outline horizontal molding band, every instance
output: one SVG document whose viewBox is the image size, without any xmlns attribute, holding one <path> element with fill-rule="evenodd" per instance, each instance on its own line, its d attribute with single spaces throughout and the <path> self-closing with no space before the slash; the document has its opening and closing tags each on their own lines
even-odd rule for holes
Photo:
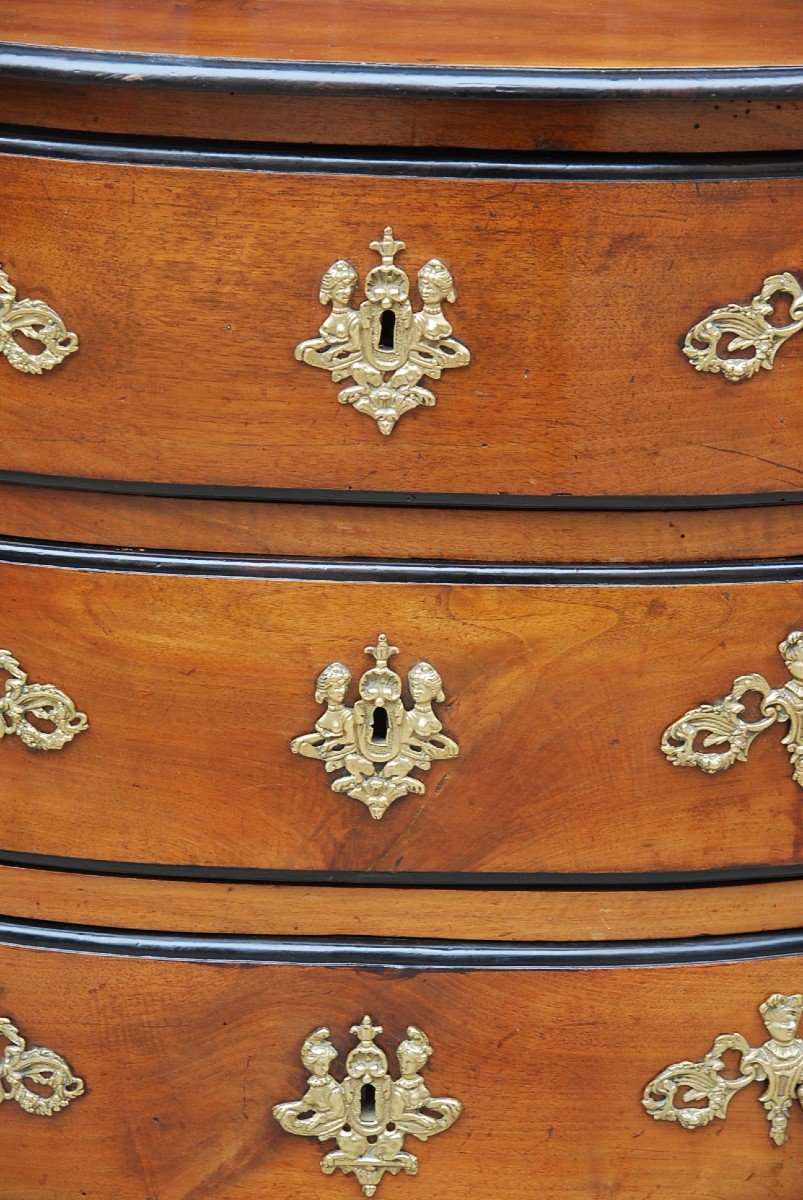
<svg viewBox="0 0 803 1200">
<path fill-rule="evenodd" d="M 797 152 L 722 154 L 673 154 L 655 155 L 507 153 L 451 151 L 444 149 L 356 149 L 348 147 L 317 147 L 303 152 L 291 145 L 260 146 L 216 141 L 176 140 L 109 135 L 104 138 L 6 126 L 0 134 L 0 153 L 100 163 L 253 171 L 270 173 L 335 174 L 432 178 L 611 181 L 616 179 L 669 180 L 719 180 L 798 177 L 803 175 L 803 155 Z"/>
<path fill-rule="evenodd" d="M 803 582 L 803 558 L 728 562 L 628 564 L 537 564 L 448 561 L 272 557 L 210 553 L 124 549 L 0 538 L 0 563 L 101 572 L 186 576 L 208 578 L 250 578 L 262 580 L 402 584 L 522 586 L 548 587 L 561 586 L 674 586 L 687 584 L 720 585 Z"/>
<path fill-rule="evenodd" d="M 518 943 L 422 941 L 328 938 L 324 939 L 221 935 L 217 936 L 126 931 L 8 919 L 0 922 L 0 944 L 40 950 L 131 958 L 145 958 L 215 964 L 247 963 L 397 970 L 530 970 L 653 967 L 706 964 L 803 955 L 803 930 L 683 939 L 597 943 Z"/>
<path fill-rule="evenodd" d="M 244 501 L 303 504 L 383 507 L 542 511 L 714 511 L 737 508 L 776 507 L 803 504 L 803 491 L 734 494 L 660 495 L 521 495 L 498 493 L 395 492 L 202 484 L 177 484 L 166 482 L 119 480 L 41 474 L 0 469 L 0 483 L 50 489 L 147 497 Z"/>
<path fill-rule="evenodd" d="M 383 64 L 243 59 L 92 50 L 30 45 L 0 41 L 0 76 L 46 82 L 125 86 L 132 90 L 154 87 L 272 93 L 316 93 L 330 95 L 388 95 L 451 98 L 536 98 L 605 100 L 620 97 L 709 99 L 717 97 L 790 99 L 803 96 L 803 67 L 754 66 L 733 68 L 611 69 L 488 68 L 467 66 Z"/>
<path fill-rule="evenodd" d="M 451 889 L 518 890 L 533 888 L 559 890 L 650 890 L 672 888 L 706 887 L 739 883 L 760 883 L 803 879 L 803 863 L 787 865 L 756 864 L 697 870 L 621 872 L 417 872 L 296 870 L 183 864 L 142 863 L 54 856 L 0 849 L 0 866 L 18 867 L 107 876 L 217 883 L 289 884 L 307 886 Z"/>
</svg>

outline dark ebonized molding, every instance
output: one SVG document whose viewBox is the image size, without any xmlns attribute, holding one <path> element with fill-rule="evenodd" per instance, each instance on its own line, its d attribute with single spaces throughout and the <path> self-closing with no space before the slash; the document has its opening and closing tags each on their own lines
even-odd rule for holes
<svg viewBox="0 0 803 1200">
<path fill-rule="evenodd" d="M 561 890 L 653 890 L 657 889 L 722 886 L 738 883 L 765 882 L 803 879 L 803 863 L 790 865 L 753 864 L 705 870 L 590 873 L 526 872 L 394 872 L 293 870 L 252 867 L 226 867 L 96 860 L 0 850 L 0 866 L 88 874 L 215 883 L 254 883 L 270 885 L 291 884 L 304 886 L 422 888 L 432 889 L 519 890 L 530 888 Z"/>
<path fill-rule="evenodd" d="M 0 943 L 32 949 L 122 957 L 161 959 L 209 963 L 249 963 L 399 970 L 537 970 L 641 967 L 702 964 L 803 955 L 803 930 L 684 939 L 597 943 L 518 943 L 422 941 L 329 938 L 323 939 L 138 932 L 23 921 L 0 921 Z"/>
<path fill-rule="evenodd" d="M 20 472 L 0 469 L 0 483 L 62 490 L 152 497 L 382 507 L 489 509 L 532 511 L 688 511 L 803 505 L 803 491 L 709 495 L 600 495 L 584 496 L 565 494 L 539 495 L 397 492 L 221 485 L 99 479 Z"/>
<path fill-rule="evenodd" d="M 338 174 L 400 177 L 547 180 L 574 179 L 608 181 L 617 179 L 668 180 L 719 180 L 797 177 L 803 175 L 803 155 L 795 152 L 724 154 L 670 154 L 658 155 L 574 154 L 474 153 L 436 149 L 326 147 L 302 152 L 294 145 L 256 145 L 218 141 L 184 140 L 108 135 L 99 140 L 88 135 L 6 126 L 0 132 L 0 153 L 90 162 L 282 173 Z"/>
<path fill-rule="evenodd" d="M 536 586 L 674 586 L 685 584 L 724 585 L 803 582 L 803 558 L 728 562 L 631 564 L 534 564 L 432 560 L 341 559 L 247 556 L 189 552 L 124 549 L 0 538 L 0 563 L 76 569 L 84 571 L 323 582 L 368 582 L 373 583 Z"/>
<path fill-rule="evenodd" d="M 715 97 L 791 99 L 803 96 L 803 67 L 759 67 L 692 69 L 521 69 L 435 65 L 431 66 L 250 60 L 44 47 L 0 41 L 0 76 L 54 83 L 109 84 L 135 89 L 152 87 L 273 93 L 313 93 L 337 95 L 384 95 L 474 98 L 543 98 L 604 100 L 619 97 L 673 98 L 708 98 Z"/>
</svg>

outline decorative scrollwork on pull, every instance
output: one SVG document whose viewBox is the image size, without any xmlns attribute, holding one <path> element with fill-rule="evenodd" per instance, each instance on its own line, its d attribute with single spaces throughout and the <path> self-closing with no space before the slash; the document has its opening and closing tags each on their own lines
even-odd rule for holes
<svg viewBox="0 0 803 1200">
<path fill-rule="evenodd" d="M 716 1119 L 725 1119 L 729 1104 L 736 1094 L 752 1082 L 767 1083 L 761 1098 L 770 1126 L 770 1138 L 778 1147 L 786 1142 L 789 1117 L 796 1100 L 803 1106 L 803 1040 L 796 1036 L 803 1011 L 803 995 L 773 994 L 759 1008 L 771 1040 L 754 1049 L 740 1033 L 719 1036 L 708 1053 L 700 1061 L 686 1061 L 670 1065 L 646 1086 L 642 1101 L 644 1108 L 655 1120 L 676 1122 L 685 1130 L 701 1129 Z M 724 1075 L 725 1066 L 722 1056 L 726 1051 L 735 1051 L 740 1055 L 739 1076 Z M 682 1088 L 682 1107 L 676 1107 L 675 1100 Z M 695 1101 L 705 1101 L 705 1105 L 696 1105 Z"/>
<path fill-rule="evenodd" d="M 751 378 L 761 369 L 771 370 L 777 353 L 786 340 L 803 327 L 803 289 L 793 274 L 787 272 L 765 278 L 761 291 L 747 304 L 732 303 L 719 308 L 695 325 L 686 336 L 683 351 L 697 371 L 722 375 L 727 381 L 736 382 Z M 776 298 L 783 293 L 790 297 L 789 322 L 785 325 L 774 325 L 769 319 L 774 315 Z M 725 349 L 736 357 L 722 357 L 719 352 L 720 341 L 727 337 L 732 338 Z M 750 356 L 739 356 L 739 351 L 751 351 Z"/>
<path fill-rule="evenodd" d="M 428 662 L 417 662 L 407 674 L 413 708 L 404 708 L 401 677 L 387 665 L 390 658 L 399 651 L 380 633 L 376 646 L 365 647 L 365 653 L 374 657 L 377 664 L 362 675 L 359 685 L 359 698 L 351 709 L 344 702 L 353 679 L 350 670 L 340 662 L 330 663 L 317 678 L 315 699 L 327 709 L 316 723 L 315 732 L 295 738 L 290 745 L 293 753 L 323 762 L 327 772 L 346 771 L 330 785 L 333 792 L 343 792 L 366 805 L 374 819 L 380 819 L 394 801 L 410 793 L 425 794 L 425 784 L 409 775 L 414 770 L 428 771 L 433 761 L 457 757 L 458 744 L 441 732 L 443 727 L 433 711 L 433 702 L 445 700 L 441 676 Z"/>
<path fill-rule="evenodd" d="M 779 688 L 773 689 L 763 676 L 756 674 L 737 677 L 729 694 L 717 702 L 704 704 L 690 710 L 665 729 L 660 748 L 673 765 L 695 767 L 709 774 L 724 771 L 740 761 L 746 761 L 750 746 L 757 736 L 776 722 L 788 724 L 789 728 L 782 742 L 789 752 L 794 781 L 803 787 L 803 631 L 793 631 L 778 647 L 792 678 Z M 745 708 L 743 697 L 754 692 L 760 697 L 758 719 L 751 722 L 741 718 Z M 703 736 L 702 749 L 695 749 L 695 741 Z"/>
<path fill-rule="evenodd" d="M 300 343 L 295 350 L 296 359 L 331 373 L 334 383 L 351 377 L 355 384 L 340 391 L 338 400 L 373 418 L 383 434 L 389 435 L 402 414 L 422 405 L 433 406 L 437 397 L 420 383 L 423 378 L 438 380 L 444 370 L 465 366 L 471 361 L 468 349 L 452 337 L 452 327 L 443 312 L 443 301 L 455 302 L 456 295 L 450 270 L 438 259 L 430 259 L 418 272 L 418 287 L 424 307 L 414 313 L 409 298 L 410 282 L 407 273 L 394 263 L 395 256 L 405 249 L 405 243 L 395 239 L 391 227 L 385 228 L 383 239 L 369 245 L 381 256 L 381 264 L 369 271 L 365 283 L 365 299 L 356 310 L 350 303 L 359 278 L 356 270 L 346 260 L 337 260 L 322 276 L 319 296 L 321 304 L 333 306 L 331 313 L 321 326 L 318 337 Z"/>
<path fill-rule="evenodd" d="M 85 1092 L 84 1081 L 76 1076 L 67 1062 L 54 1051 L 40 1047 L 27 1048 L 26 1042 L 9 1018 L 0 1017 L 0 1038 L 6 1045 L 0 1065 L 0 1105 L 5 1101 L 14 1101 L 26 1112 L 40 1116 L 52 1116 Z M 50 1093 L 45 1095 L 31 1089 L 30 1084 L 49 1089 Z"/>
<path fill-rule="evenodd" d="M 78 349 L 78 336 L 68 330 L 63 320 L 51 307 L 41 300 L 17 299 L 17 292 L 5 271 L 0 268 L 0 351 L 14 368 L 24 373 L 39 374 L 53 368 Z M 42 344 L 41 352 L 32 354 L 17 341 L 18 334 Z"/>
<path fill-rule="evenodd" d="M 30 748 L 40 750 L 59 750 L 88 727 L 88 717 L 77 709 L 72 699 L 52 684 L 28 684 L 28 676 L 21 668 L 19 662 L 6 650 L 0 650 L 0 671 L 7 675 L 4 692 L 0 694 L 0 740 L 7 735 L 16 735 Z M 42 730 L 29 718 L 54 726 L 51 730 Z"/>
<path fill-rule="evenodd" d="M 301 1100 L 275 1105 L 273 1115 L 286 1132 L 322 1140 L 336 1139 L 339 1148 L 326 1154 L 320 1164 L 324 1174 L 331 1175 L 337 1170 L 355 1176 L 365 1196 L 373 1196 L 385 1173 L 417 1175 L 419 1165 L 416 1156 L 403 1148 L 407 1134 L 424 1141 L 450 1128 L 462 1113 L 462 1105 L 457 1099 L 432 1097 L 420 1074 L 432 1053 L 432 1047 L 423 1031 L 411 1025 L 396 1052 L 401 1075 L 395 1082 L 388 1073 L 388 1057 L 374 1041 L 383 1030 L 367 1016 L 350 1030 L 359 1042 L 346 1059 L 346 1078 L 338 1083 L 329 1071 L 338 1055 L 327 1028 L 318 1028 L 302 1043 L 301 1061 L 310 1073 L 307 1091 Z"/>
</svg>

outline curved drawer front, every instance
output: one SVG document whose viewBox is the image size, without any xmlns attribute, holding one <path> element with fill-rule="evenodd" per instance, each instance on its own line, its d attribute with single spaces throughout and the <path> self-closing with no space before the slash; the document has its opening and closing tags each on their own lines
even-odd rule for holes
<svg viewBox="0 0 803 1200">
<path fill-rule="evenodd" d="M 264 939 L 180 939 L 68 931 L 3 927 L 0 958 L 4 1010 L 24 1034 L 58 1050 L 85 1086 L 67 1107 L 46 1121 L 10 1102 L 0 1107 L 4 1143 L 15 1148 L 4 1166 L 4 1200 L 28 1200 L 33 1195 L 71 1200 L 94 1194 L 137 1200 L 144 1195 L 252 1199 L 361 1197 L 357 1137 L 335 1141 L 344 1124 L 341 1082 L 360 1073 L 351 1051 L 365 1014 L 382 1030 L 366 1034 L 363 1052 L 376 1103 L 368 1118 L 379 1149 L 386 1149 L 386 1118 L 395 1116 L 400 1179 L 379 1178 L 378 1194 L 504 1197 L 516 1192 L 535 1169 L 549 1195 L 562 1200 L 594 1200 L 602 1179 L 612 1195 L 634 1198 L 671 1189 L 693 1200 L 719 1193 L 740 1200 L 765 1200 L 768 1179 L 778 1200 L 798 1198 L 803 1114 L 796 1102 L 789 1106 L 783 1144 L 772 1144 L 759 1081 L 746 1079 L 728 1106 L 725 1121 L 691 1131 L 667 1120 L 652 1120 L 642 1103 L 646 1086 L 671 1064 L 703 1060 L 719 1033 L 740 1030 L 745 1054 L 768 1043 L 758 1006 L 776 993 L 800 1000 L 802 961 L 794 938 L 576 948 L 573 961 L 554 948 L 460 945 L 271 943 Z M 330 1114 L 322 1140 L 287 1133 L 271 1115 L 276 1104 L 286 1128 L 303 1109 L 311 1070 L 319 1075 L 317 1111 Z M 25 944 L 93 950 L 93 954 L 26 948 Z M 803 1042 L 790 1044 L 799 1075 Z M 324 1028 L 303 1052 L 305 1038 Z M 320 1170 L 329 1154 L 331 1175 Z"/>
<path fill-rule="evenodd" d="M 759 672 L 776 690 L 790 678 L 776 647 L 801 621 L 801 587 L 793 567 L 778 567 L 792 581 L 751 583 L 751 567 L 725 569 L 719 583 L 672 586 L 684 574 L 656 569 L 652 583 L 633 586 L 594 584 L 592 569 L 569 574 L 587 587 L 506 583 L 505 579 L 538 578 L 537 572 L 461 568 L 464 579 L 493 582 L 423 583 L 413 567 L 366 566 L 380 582 L 326 580 L 330 565 L 165 557 L 163 570 L 231 572 L 232 577 L 146 574 L 147 556 L 112 552 L 75 559 L 102 569 L 83 570 L 6 563 L 0 569 L 2 639 L 33 681 L 47 681 L 72 703 L 71 741 L 48 754 L 11 735 L 0 742 L 3 778 L 0 825 L 6 861 L 40 855 L 138 865 L 144 870 L 259 871 L 555 875 L 709 872 L 762 875 L 799 869 L 803 794 L 781 740 L 790 726 L 774 723 L 750 748 L 749 760 L 712 774 L 672 765 L 663 732 L 695 705 L 727 695 L 735 677 Z M 247 571 L 264 575 L 308 571 L 308 579 L 233 577 Z M 757 720 L 745 695 L 743 720 Z M 625 568 L 619 578 L 643 577 Z"/>
<path fill-rule="evenodd" d="M 415 178 L 326 172 L 312 159 L 302 175 L 266 155 L 248 160 L 259 170 L 230 169 L 213 153 L 204 160 L 221 170 L 3 156 L 3 261 L 21 294 L 42 296 L 80 335 L 80 349 L 42 384 L 5 367 L 0 400 L 0 471 L 169 485 L 458 495 L 502 493 L 529 497 L 743 495 L 799 491 L 803 437 L 803 335 L 762 347 L 775 366 L 739 383 L 697 370 L 682 350 L 687 333 L 728 304 L 749 305 L 768 277 L 799 271 L 797 217 L 802 202 L 800 179 L 670 180 Z M 352 366 L 333 381 L 321 345 L 358 335 L 357 311 L 369 271 L 381 263 L 370 242 L 408 276 L 412 312 L 398 298 L 399 276 L 372 276 L 376 305 L 392 293 L 397 335 L 380 324 L 379 310 L 366 312 L 372 338 L 398 340 L 406 410 L 395 425 L 378 417 L 391 371 Z M 405 321 L 420 320 L 427 346 L 403 350 Z M 319 300 L 322 277 L 340 259 L 354 268 L 327 275 L 323 307 Z M 408 248 L 386 254 L 386 225 Z M 418 287 L 423 279 L 431 309 L 422 314 Z"/>
</svg>

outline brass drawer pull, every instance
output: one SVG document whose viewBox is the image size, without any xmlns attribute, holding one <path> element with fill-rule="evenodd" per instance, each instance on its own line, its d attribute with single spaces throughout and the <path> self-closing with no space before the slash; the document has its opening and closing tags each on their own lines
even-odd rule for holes
<svg viewBox="0 0 803 1200">
<path fill-rule="evenodd" d="M 424 1141 L 450 1128 L 462 1113 L 462 1105 L 457 1099 L 432 1097 L 420 1074 L 432 1053 L 432 1047 L 423 1031 L 411 1025 L 396 1052 L 401 1077 L 394 1081 L 388 1072 L 388 1057 L 374 1041 L 383 1030 L 367 1016 L 350 1030 L 359 1041 L 346 1058 L 346 1078 L 338 1083 L 329 1071 L 338 1054 L 325 1027 L 310 1033 L 301 1048 L 301 1062 L 310 1072 L 308 1090 L 300 1101 L 277 1104 L 272 1113 L 284 1130 L 297 1135 L 336 1140 L 339 1148 L 326 1154 L 320 1164 L 324 1174 L 331 1175 L 337 1170 L 354 1175 L 366 1196 L 373 1196 L 385 1173 L 417 1175 L 418 1159 L 403 1148 L 407 1134 Z"/>
<path fill-rule="evenodd" d="M 359 685 L 359 698 L 351 709 L 344 702 L 352 681 L 351 671 L 339 661 L 329 664 L 318 677 L 315 695 L 318 704 L 326 703 L 326 710 L 316 723 L 315 732 L 295 738 L 291 743 L 291 752 L 323 762 L 327 772 L 346 771 L 331 783 L 332 792 L 343 792 L 366 805 L 374 819 L 380 819 L 394 801 L 410 793 L 425 794 L 424 783 L 408 776 L 414 770 L 428 771 L 433 761 L 457 757 L 458 744 L 442 733 L 442 725 L 432 710 L 433 702 L 445 700 L 440 674 L 427 662 L 417 662 L 407 673 L 413 708 L 404 708 L 401 678 L 387 663 L 399 650 L 381 633 L 375 646 L 365 647 L 365 653 L 374 657 L 377 664 L 362 675 Z"/>
<path fill-rule="evenodd" d="M 0 740 L 7 735 L 16 735 L 29 747 L 39 750 L 59 750 L 89 726 L 86 714 L 78 711 L 72 699 L 59 689 L 49 684 L 30 684 L 18 661 L 6 650 L 0 650 L 0 670 L 8 675 L 3 693 L 0 693 Z M 38 720 L 54 725 L 51 731 L 43 731 L 28 719 L 28 713 Z"/>
<path fill-rule="evenodd" d="M 697 371 L 722 375 L 733 383 L 753 377 L 761 368 L 771 371 L 777 352 L 785 341 L 803 327 L 803 288 L 792 273 L 786 272 L 765 278 L 761 291 L 747 304 L 732 303 L 716 309 L 706 318 L 697 323 L 686 336 L 683 351 Z M 774 302 L 779 293 L 790 296 L 789 325 L 773 325 L 769 319 L 774 313 Z M 752 351 L 752 356 L 724 358 L 718 353 L 721 339 L 733 335 L 726 348 L 729 354 L 744 350 Z"/>
<path fill-rule="evenodd" d="M 63 320 L 51 307 L 41 300 L 17 299 L 17 292 L 5 271 L 0 266 L 0 351 L 14 368 L 24 373 L 38 374 L 52 369 L 78 349 L 78 338 L 76 334 L 68 331 Z M 34 354 L 24 349 L 16 339 L 17 334 L 42 343 L 42 351 Z"/>
<path fill-rule="evenodd" d="M 350 303 L 358 281 L 357 270 L 345 260 L 337 260 L 322 276 L 319 297 L 321 304 L 333 306 L 317 337 L 300 343 L 295 350 L 297 360 L 330 372 L 335 383 L 350 377 L 355 384 L 340 390 L 338 400 L 375 419 L 382 434 L 390 434 L 401 415 L 422 405 L 431 407 L 437 402 L 434 394 L 420 383 L 423 378 L 438 380 L 444 370 L 467 365 L 471 361 L 468 349 L 452 337 L 452 328 L 443 312 L 443 302 L 457 299 L 449 269 L 439 259 L 430 259 L 418 272 L 418 288 L 424 307 L 415 313 L 409 300 L 410 282 L 407 273 L 393 261 L 406 245 L 394 238 L 392 228 L 385 228 L 383 239 L 369 244 L 381 258 L 381 264 L 369 271 L 365 283 L 365 299 L 356 310 Z"/>
<path fill-rule="evenodd" d="M 695 1062 L 686 1061 L 670 1065 L 646 1086 L 642 1102 L 647 1112 L 657 1120 L 676 1122 L 684 1129 L 692 1130 L 705 1127 L 716 1118 L 725 1120 L 729 1103 L 737 1093 L 752 1082 L 767 1083 L 761 1099 L 769 1122 L 771 1139 L 778 1147 L 785 1143 L 790 1112 L 797 1098 L 803 1107 L 803 1041 L 796 1036 L 803 1009 L 803 996 L 775 994 L 762 1003 L 759 1009 L 771 1039 L 754 1049 L 740 1033 L 719 1036 L 703 1059 Z M 724 1075 L 723 1052 L 736 1050 L 741 1057 L 739 1077 Z M 680 1089 L 686 1089 L 682 1101 L 690 1106 L 675 1107 L 675 1098 Z M 691 1101 L 707 1100 L 705 1107 L 692 1106 Z"/>
<path fill-rule="evenodd" d="M 41 1116 L 52 1116 L 84 1093 L 85 1083 L 74 1074 L 68 1063 L 59 1055 L 47 1048 L 37 1047 L 26 1048 L 26 1042 L 9 1018 L 0 1017 L 0 1038 L 7 1043 L 0 1065 L 0 1105 L 5 1101 L 14 1101 L 26 1112 Z M 37 1085 L 51 1089 L 51 1095 L 42 1095 L 26 1086 L 28 1080 Z"/>
<path fill-rule="evenodd" d="M 795 781 L 803 787 L 803 631 L 793 631 L 778 647 L 792 678 L 774 690 L 763 676 L 756 674 L 737 677 L 728 695 L 716 702 L 703 704 L 687 712 L 665 729 L 660 748 L 673 765 L 696 767 L 709 774 L 720 773 L 740 761 L 746 761 L 750 746 L 757 736 L 776 722 L 789 723 L 789 729 L 782 741 L 789 751 Z M 753 722 L 743 720 L 741 714 L 744 710 L 743 697 L 751 691 L 760 694 L 759 719 Z M 705 735 L 701 750 L 695 749 L 695 742 L 700 735 Z"/>
</svg>

